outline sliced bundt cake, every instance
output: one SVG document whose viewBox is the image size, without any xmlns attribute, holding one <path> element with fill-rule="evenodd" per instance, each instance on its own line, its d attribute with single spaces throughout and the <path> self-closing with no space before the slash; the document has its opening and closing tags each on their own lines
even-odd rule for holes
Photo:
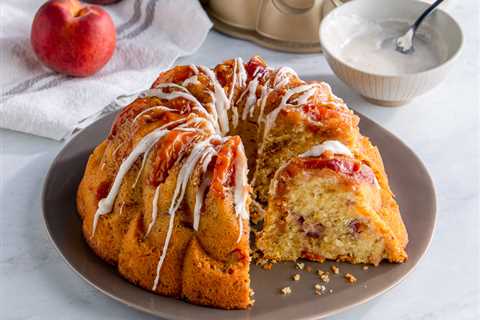
<svg viewBox="0 0 480 320">
<path fill-rule="evenodd" d="M 377 264 L 383 259 L 399 263 L 406 259 L 407 234 L 389 186 L 378 151 L 358 130 L 358 118 L 331 90 L 327 83 L 304 83 L 290 67 L 271 69 L 258 56 L 245 63 L 239 58 L 226 61 L 212 69 L 201 66 L 178 66 L 160 74 L 150 89 L 140 93 L 135 101 L 123 109 L 117 117 L 108 136 L 93 152 L 88 162 L 77 195 L 77 207 L 83 222 L 83 232 L 86 240 L 98 256 L 116 266 L 121 274 L 133 283 L 162 295 L 183 298 L 189 302 L 229 309 L 246 308 L 251 304 L 249 285 L 250 249 L 249 244 L 250 220 L 263 226 L 257 233 L 256 245 L 265 258 L 277 260 L 295 260 L 299 258 L 321 261 L 328 259 Z M 250 206 L 258 213 L 250 219 Z"/>
</svg>

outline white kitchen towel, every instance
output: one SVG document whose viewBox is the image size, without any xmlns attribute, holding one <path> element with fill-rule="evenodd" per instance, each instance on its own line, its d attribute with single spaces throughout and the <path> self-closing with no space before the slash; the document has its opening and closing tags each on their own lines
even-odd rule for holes
<svg viewBox="0 0 480 320">
<path fill-rule="evenodd" d="M 82 120 L 105 112 L 104 108 L 111 109 L 119 105 L 110 103 L 118 96 L 148 88 L 160 71 L 169 68 L 178 57 L 191 54 L 199 48 L 212 25 L 197 0 L 123 0 L 116 4 L 103 7 L 110 13 L 116 26 L 117 34 L 117 48 L 112 58 L 105 67 L 96 74 L 86 78 L 75 78 L 56 73 L 43 66 L 36 58 L 30 44 L 30 28 L 35 12 L 44 1 L 20 0 L 0 0 L 0 127 L 60 140 L 69 135 L 73 130 L 86 122 Z"/>
</svg>

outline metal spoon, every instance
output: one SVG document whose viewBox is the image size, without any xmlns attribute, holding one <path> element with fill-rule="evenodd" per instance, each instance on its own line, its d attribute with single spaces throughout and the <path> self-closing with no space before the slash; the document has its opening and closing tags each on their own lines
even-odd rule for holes
<svg viewBox="0 0 480 320">
<path fill-rule="evenodd" d="M 425 18 L 431 14 L 437 6 L 441 4 L 445 0 L 437 0 L 423 12 L 421 16 L 415 21 L 413 25 L 410 26 L 406 33 L 399 37 L 395 40 L 396 46 L 396 50 L 404 54 L 410 54 L 414 52 L 414 40 L 415 34 L 418 28 Z"/>
</svg>

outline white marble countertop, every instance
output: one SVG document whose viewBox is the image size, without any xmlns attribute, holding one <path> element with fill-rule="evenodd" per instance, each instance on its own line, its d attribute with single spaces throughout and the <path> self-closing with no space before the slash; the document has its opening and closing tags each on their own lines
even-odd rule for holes
<svg viewBox="0 0 480 320">
<path fill-rule="evenodd" d="M 424 162 L 435 182 L 438 201 L 438 223 L 431 247 L 414 272 L 398 286 L 372 301 L 333 317 L 332 319 L 480 319 L 479 238 L 479 132 L 480 128 L 479 113 L 479 42 L 478 5 L 475 0 L 452 3 L 448 9 L 460 22 L 465 33 L 465 45 L 462 55 L 446 81 L 435 89 L 404 107 L 391 109 L 376 107 L 367 103 L 334 76 L 322 55 L 299 55 L 279 53 L 261 48 L 247 42 L 232 39 L 212 31 L 201 49 L 191 57 L 182 59 L 177 63 L 198 63 L 212 66 L 224 59 L 236 56 L 246 58 L 259 53 L 271 64 L 291 66 L 304 76 L 314 77 L 330 82 L 337 95 L 345 99 L 352 108 L 365 114 L 398 136 L 413 149 Z M 62 147 L 63 143 L 0 129 L 0 319 L 153 319 L 153 317 L 131 309 L 103 295 L 73 273 L 55 250 L 47 235 L 42 219 L 40 196 L 43 179 L 53 158 Z"/>
</svg>

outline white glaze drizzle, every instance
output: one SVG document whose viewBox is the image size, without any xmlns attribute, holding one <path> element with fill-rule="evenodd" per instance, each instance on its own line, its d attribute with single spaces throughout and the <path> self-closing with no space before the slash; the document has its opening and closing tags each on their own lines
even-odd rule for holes
<svg viewBox="0 0 480 320">
<path fill-rule="evenodd" d="M 163 92 L 163 88 L 159 87 L 160 88 L 149 89 L 144 91 L 139 94 L 139 97 L 143 98 L 146 97 L 156 97 L 167 100 L 172 100 L 178 98 L 182 98 L 189 101 L 193 103 L 194 105 L 193 109 L 199 112 L 209 119 L 215 127 L 218 127 L 218 123 L 212 117 L 212 116 L 204 107 L 194 96 L 187 92 L 181 91 L 182 92 L 176 91 L 169 93 Z M 181 87 L 185 90 L 187 89 Z"/>
<path fill-rule="evenodd" d="M 273 85 L 274 88 L 277 89 L 289 82 L 287 75 L 290 74 L 298 77 L 297 73 L 292 69 L 289 67 L 284 66 L 280 68 L 279 68 L 274 78 Z"/>
<path fill-rule="evenodd" d="M 144 154 L 152 148 L 163 136 L 167 134 L 170 130 L 165 128 L 171 127 L 169 126 L 180 124 L 176 129 L 182 129 L 189 125 L 195 124 L 207 121 L 206 119 L 195 117 L 196 118 L 182 119 L 170 122 L 154 130 L 150 133 L 144 136 L 122 163 L 115 177 L 114 181 L 106 198 L 104 198 L 99 201 L 97 210 L 94 216 L 91 237 L 93 238 L 95 232 L 99 217 L 110 212 L 111 212 L 114 203 L 124 177 L 140 155 Z"/>
<path fill-rule="evenodd" d="M 168 214 L 174 214 L 179 207 L 183 199 L 186 187 L 189 179 L 198 161 L 202 156 L 205 151 L 210 145 L 212 139 L 219 138 L 216 136 L 212 136 L 207 139 L 199 142 L 194 146 L 184 163 L 178 174 L 176 187 L 173 195 L 171 205 Z"/>
<path fill-rule="evenodd" d="M 178 112 L 177 110 L 163 106 L 156 106 L 145 109 L 136 116 L 135 117 L 132 122 L 132 125 L 141 117 L 147 113 L 154 110 L 159 110 L 173 112 Z"/>
<path fill-rule="evenodd" d="M 208 106 L 209 109 L 208 109 L 210 113 L 215 121 L 216 124 L 217 122 L 218 131 L 220 131 L 220 127 L 217 110 L 216 105 L 216 99 L 214 93 L 210 91 L 208 91 L 208 95 L 209 95 L 211 100 L 210 103 L 207 103 L 206 106 Z"/>
<path fill-rule="evenodd" d="M 281 100 L 281 102 L 277 108 L 277 109 L 281 109 L 287 106 L 291 106 L 294 104 L 289 104 L 288 101 L 293 95 L 308 91 L 312 88 L 318 86 L 315 84 L 304 84 L 290 89 L 285 93 Z"/>
<path fill-rule="evenodd" d="M 259 124 L 264 121 L 264 109 L 268 98 L 270 93 L 272 91 L 268 86 L 264 85 L 262 89 L 260 99 L 259 97 L 260 105 L 260 111 L 259 116 L 257 119 L 257 123 Z"/>
<path fill-rule="evenodd" d="M 238 125 L 239 121 L 238 108 L 235 106 L 236 107 L 232 108 L 232 122 L 233 128 L 236 128 Z"/>
<path fill-rule="evenodd" d="M 236 103 L 237 103 L 243 99 L 248 92 L 249 94 L 250 90 L 251 81 L 248 86 L 245 88 L 237 99 Z M 254 75 L 258 75 L 257 74 L 260 68 L 256 68 L 254 72 Z M 252 81 L 255 80 L 256 77 L 254 76 L 252 80 Z M 257 81 L 258 84 L 258 79 L 256 79 Z"/>
<path fill-rule="evenodd" d="M 155 88 L 153 89 L 149 89 L 144 91 L 139 94 L 139 97 L 143 98 L 146 97 L 156 97 L 167 100 L 172 100 L 178 98 L 182 98 L 188 100 L 194 104 L 194 110 L 198 111 L 205 115 L 209 115 L 207 111 L 204 107 L 194 96 L 187 92 L 181 91 L 175 91 L 168 93 L 163 92 L 162 88 Z"/>
<path fill-rule="evenodd" d="M 200 70 L 205 73 L 210 80 L 214 89 L 215 101 L 215 105 L 219 120 L 220 127 L 221 129 L 221 133 L 226 134 L 229 130 L 228 115 L 226 111 L 230 109 L 230 102 L 225 93 L 224 89 L 220 84 L 214 72 L 208 68 L 204 66 L 199 66 Z"/>
<path fill-rule="evenodd" d="M 243 61 L 239 56 L 237 59 L 239 75 L 239 86 L 241 87 L 245 87 L 248 76 L 245 69 Z"/>
<path fill-rule="evenodd" d="M 327 140 L 320 144 L 314 146 L 309 150 L 299 155 L 299 157 L 317 157 L 321 156 L 324 152 L 328 151 L 334 153 L 332 154 L 337 154 L 344 155 L 349 157 L 353 157 L 353 155 L 349 148 L 339 141 L 335 140 Z"/>
<path fill-rule="evenodd" d="M 309 150 L 299 155 L 299 157 L 303 158 L 308 157 L 317 157 L 321 156 L 324 152 L 328 151 L 338 155 L 343 155 L 354 158 L 354 156 L 350 149 L 338 140 L 327 140 L 320 144 L 314 146 Z M 375 187 L 379 189 L 380 187 L 377 179 L 374 173 L 373 178 Z M 367 164 L 362 164 L 361 167 L 364 168 L 368 168 L 368 170 L 372 170 Z"/>
<path fill-rule="evenodd" d="M 192 84 L 195 85 L 200 83 L 198 79 L 198 74 L 197 76 L 196 74 L 188 78 L 183 81 L 182 85 L 186 87 L 188 84 Z"/>
<path fill-rule="evenodd" d="M 158 202 L 160 191 L 160 185 L 161 187 L 160 183 L 156 188 L 154 194 L 154 196 L 152 202 L 152 209 L 151 220 L 149 224 L 146 232 L 145 237 L 147 237 L 151 231 L 156 221 L 158 213 Z"/>
<path fill-rule="evenodd" d="M 234 61 L 234 64 L 232 76 L 232 82 L 230 90 L 230 93 L 228 99 L 231 106 L 232 104 L 232 100 L 235 89 L 236 84 L 237 80 L 237 71 L 238 61 L 236 58 Z"/>
<path fill-rule="evenodd" d="M 135 179 L 134 183 L 133 183 L 131 188 L 134 190 L 140 177 L 144 167 L 150 151 L 153 146 L 153 144 L 151 147 L 146 150 L 143 156 L 143 158 L 141 164 L 141 165 Z"/>
<path fill-rule="evenodd" d="M 188 157 L 184 162 L 178 174 L 176 186 L 168 213 L 170 216 L 170 220 L 161 256 L 157 265 L 156 275 L 152 290 L 156 290 L 162 265 L 167 253 L 168 247 L 173 230 L 173 223 L 176 211 L 177 211 L 183 199 L 188 181 L 198 161 L 210 146 L 211 140 L 221 138 L 214 135 L 205 140 L 198 142 L 193 148 Z M 151 223 L 155 223 L 153 220 Z"/>
<path fill-rule="evenodd" d="M 246 78 L 246 73 L 244 68 L 242 59 L 238 57 L 235 61 L 233 73 L 232 87 L 230 92 L 229 99 L 230 104 L 232 109 L 232 124 L 235 129 L 238 125 L 238 108 L 236 105 L 236 103 L 232 103 L 233 95 L 236 83 L 238 77 L 239 87 L 242 88 L 245 86 Z M 239 73 L 237 76 L 237 68 Z"/>
<path fill-rule="evenodd" d="M 245 88 L 248 77 L 247 73 L 244 66 L 243 61 L 239 56 L 235 61 L 236 61 L 236 65 L 238 66 L 238 82 L 239 88 Z M 231 104 L 232 106 L 232 124 L 234 128 L 238 127 L 239 121 L 239 117 L 237 103 Z M 241 100 L 246 93 L 245 89 L 236 100 L 237 102 Z"/>
<path fill-rule="evenodd" d="M 174 225 L 174 221 L 175 215 L 173 214 L 171 215 L 170 216 L 169 223 L 165 240 L 161 255 L 156 269 L 156 274 L 152 288 L 152 291 L 155 291 L 158 285 L 160 274 L 161 268 L 163 264 L 166 254 L 170 240 L 173 230 Z"/>
<path fill-rule="evenodd" d="M 247 160 L 245 154 L 244 148 L 241 142 L 238 147 L 237 157 L 235 159 L 235 180 L 234 195 L 234 199 L 235 211 L 238 218 L 239 216 L 239 234 L 237 240 L 239 243 L 243 234 L 243 224 L 242 219 L 249 219 L 249 215 L 247 207 L 247 199 L 249 194 L 247 177 L 248 173 L 248 169 Z"/>
<path fill-rule="evenodd" d="M 317 88 L 316 89 L 315 86 L 306 91 L 301 95 L 297 98 L 296 97 L 295 102 L 299 105 L 303 105 L 307 104 L 309 99 L 318 91 Z"/>
<path fill-rule="evenodd" d="M 252 115 L 253 113 L 254 108 L 253 108 L 256 104 L 257 100 L 256 93 L 257 87 L 259 83 L 259 78 L 262 74 L 258 73 L 259 69 L 258 67 L 255 72 L 256 76 L 251 80 L 246 90 L 244 91 L 249 93 L 246 100 L 244 104 L 244 108 L 242 114 L 242 120 L 246 120 L 247 118 L 247 114 Z"/>
<path fill-rule="evenodd" d="M 263 152 L 266 138 L 271 128 L 275 122 L 277 117 L 281 110 L 288 106 L 295 106 L 291 104 L 288 104 L 288 100 L 295 94 L 301 93 L 307 91 L 312 88 L 318 86 L 317 84 L 312 84 L 308 85 L 304 84 L 306 85 L 301 85 L 288 90 L 287 91 L 282 98 L 280 104 L 272 111 L 265 117 L 265 120 L 263 120 L 263 115 L 265 103 L 268 95 L 266 97 L 261 106 L 261 116 L 259 121 L 264 121 L 265 125 L 263 131 L 263 139 L 258 150 L 257 157 L 261 156 Z"/>
<path fill-rule="evenodd" d="M 193 216 L 193 228 L 197 231 L 199 226 L 201 209 L 202 209 L 204 195 L 207 188 L 210 184 L 211 180 L 208 176 L 207 173 L 208 166 L 212 160 L 213 156 L 217 154 L 216 150 L 213 148 L 208 148 L 206 152 L 203 155 L 201 160 L 202 166 L 202 181 L 197 191 L 196 195 L 194 211 Z"/>
<path fill-rule="evenodd" d="M 192 64 L 189 65 L 190 69 L 195 73 L 193 74 L 199 74 L 199 71 L 196 65 Z"/>
<path fill-rule="evenodd" d="M 134 182 L 132 185 L 132 189 L 134 189 L 136 187 L 137 183 L 138 182 L 144 167 L 148 158 L 149 153 L 154 144 L 152 144 L 144 153 L 140 168 L 138 172 Z M 185 119 L 180 119 L 167 123 L 166 125 L 162 126 L 162 128 L 166 128 L 172 125 L 184 123 L 187 120 Z M 180 127 L 176 129 L 178 130 L 182 130 L 182 128 Z"/>
<path fill-rule="evenodd" d="M 258 74 L 259 76 L 259 72 L 264 68 L 258 67 L 254 70 L 253 76 L 252 74 L 253 78 L 255 78 Z"/>
<path fill-rule="evenodd" d="M 199 117 L 194 115 L 193 117 L 188 119 L 188 125 L 181 127 L 184 128 L 189 128 L 191 127 L 196 128 L 198 129 L 201 124 L 206 125 L 208 130 L 207 131 L 213 134 L 213 133 L 217 132 L 216 129 L 209 120 L 202 117 Z"/>
<path fill-rule="evenodd" d="M 248 92 L 248 86 L 239 96 L 236 101 L 236 104 L 244 98 L 244 97 Z"/>
<path fill-rule="evenodd" d="M 243 233 L 243 219 L 241 215 L 237 215 L 239 228 L 239 233 L 236 241 L 238 244 L 241 240 Z"/>
<path fill-rule="evenodd" d="M 278 84 L 274 86 L 274 89 L 278 89 L 288 84 L 290 80 L 289 79 L 288 77 L 283 77 L 281 81 L 277 83 Z"/>
<path fill-rule="evenodd" d="M 259 124 L 264 121 L 264 109 L 268 98 L 270 94 L 273 90 L 268 86 L 268 81 L 271 79 L 267 79 L 264 83 L 261 90 L 260 95 L 260 96 L 255 102 L 254 106 L 255 108 L 258 104 L 260 107 L 260 111 L 258 116 L 256 120 L 258 125 Z M 272 70 L 270 68 L 266 68 L 268 72 L 263 73 L 262 78 L 264 78 L 270 74 Z M 253 107 L 250 111 L 250 115 L 252 118 L 254 110 L 254 109 Z"/>
<path fill-rule="evenodd" d="M 156 129 L 144 137 L 140 141 L 122 163 L 115 177 L 114 181 L 106 198 L 101 199 L 98 204 L 98 207 L 95 213 L 93 221 L 91 238 L 93 238 L 99 217 L 107 213 L 111 212 L 113 205 L 120 188 L 123 178 L 140 155 L 144 153 L 162 137 L 170 131 L 161 127 Z"/>
<path fill-rule="evenodd" d="M 266 121 L 264 131 L 264 138 L 268 133 L 271 128 L 275 122 L 278 115 L 285 107 L 290 106 L 294 106 L 293 104 L 289 104 L 288 101 L 293 95 L 304 92 L 315 86 L 316 85 L 300 85 L 300 86 L 292 88 L 288 90 L 287 91 L 282 98 L 280 104 L 272 111 L 266 116 Z"/>
<path fill-rule="evenodd" d="M 154 89 L 158 89 L 173 88 L 179 89 L 181 91 L 187 93 L 189 93 L 188 89 L 187 89 L 181 85 L 179 85 L 175 83 L 160 83 L 155 86 Z"/>
</svg>

